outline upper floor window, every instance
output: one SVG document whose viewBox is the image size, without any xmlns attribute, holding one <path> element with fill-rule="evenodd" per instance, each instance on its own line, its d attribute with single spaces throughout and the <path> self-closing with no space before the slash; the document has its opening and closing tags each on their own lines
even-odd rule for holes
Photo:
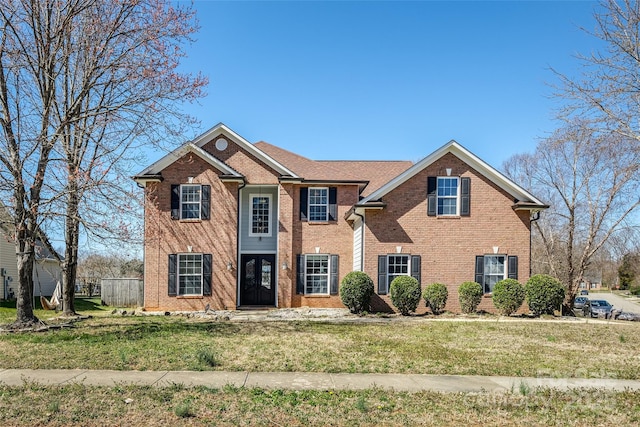
<svg viewBox="0 0 640 427">
<path fill-rule="evenodd" d="M 427 212 L 429 216 L 470 216 L 470 178 L 453 176 L 439 177 L 428 177 L 427 194 Z"/>
<path fill-rule="evenodd" d="M 458 190 L 459 186 L 457 177 L 438 177 L 437 182 L 437 216 L 448 215 L 458 215 Z"/>
<path fill-rule="evenodd" d="M 206 220 L 210 219 L 210 185 L 193 184 L 174 185 L 171 186 L 171 218 L 185 220 Z"/>
<path fill-rule="evenodd" d="M 271 195 L 266 195 L 250 194 L 251 206 L 251 223 L 249 235 L 252 236 L 270 236 L 271 234 L 270 222 L 271 218 Z"/>
<path fill-rule="evenodd" d="M 200 219 L 201 207 L 201 185 L 180 185 L 180 205 L 181 219 Z"/>
<path fill-rule="evenodd" d="M 318 188 L 310 187 L 309 190 L 309 221 L 319 221 L 326 222 L 328 219 L 328 188 Z"/>
<path fill-rule="evenodd" d="M 331 222 L 337 220 L 337 187 L 300 187 L 300 220 L 312 222 Z"/>
</svg>

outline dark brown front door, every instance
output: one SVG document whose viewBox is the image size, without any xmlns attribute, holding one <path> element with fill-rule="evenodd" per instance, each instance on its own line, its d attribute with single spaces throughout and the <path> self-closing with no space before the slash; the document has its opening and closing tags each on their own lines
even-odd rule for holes
<svg viewBox="0 0 640 427">
<path fill-rule="evenodd" d="M 249 254 L 241 256 L 240 299 L 240 305 L 260 305 L 275 306 L 275 255 L 271 254 Z"/>
</svg>

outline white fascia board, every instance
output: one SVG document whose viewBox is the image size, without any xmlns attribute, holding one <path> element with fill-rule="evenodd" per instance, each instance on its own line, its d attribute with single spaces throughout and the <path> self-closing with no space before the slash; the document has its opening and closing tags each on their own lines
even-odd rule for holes
<svg viewBox="0 0 640 427">
<path fill-rule="evenodd" d="M 192 143 L 200 147 L 204 145 L 220 134 L 230 138 L 237 144 L 258 158 L 277 171 L 282 175 L 288 175 L 292 177 L 298 177 L 296 174 L 257 148 L 251 143 L 222 123 L 219 123 L 209 130 L 193 140 Z"/>
<path fill-rule="evenodd" d="M 167 167 L 175 162 L 185 155 L 190 152 L 195 154 L 217 169 L 224 174 L 242 177 L 239 173 L 231 168 L 223 162 L 213 156 L 201 148 L 190 142 L 169 153 L 165 156 L 147 168 L 139 174 L 139 176 L 149 174 L 159 173 Z"/>
<path fill-rule="evenodd" d="M 184 149 L 190 146 L 196 147 L 200 153 L 205 153 L 205 157 L 201 156 L 210 162 L 206 157 L 211 159 L 215 159 L 217 164 L 225 165 L 223 169 L 217 168 L 226 173 L 241 176 L 236 172 L 200 148 L 217 136 L 221 134 L 231 139 L 236 143 L 263 161 L 281 174 L 297 178 L 297 175 L 270 157 L 222 123 L 219 123 L 204 133 L 173 151 L 169 153 L 139 173 L 138 176 L 142 175 L 159 173 L 164 169 L 180 158 L 185 153 Z"/>
<path fill-rule="evenodd" d="M 528 200 L 544 207 L 543 203 L 521 187 L 516 184 L 505 176 L 456 142 L 452 140 L 415 164 L 410 168 L 390 181 L 386 184 L 359 202 L 359 204 L 364 204 L 368 202 L 378 200 L 417 174 L 443 156 L 448 153 L 452 153 L 473 168 L 486 177 L 499 187 L 519 200 Z"/>
</svg>

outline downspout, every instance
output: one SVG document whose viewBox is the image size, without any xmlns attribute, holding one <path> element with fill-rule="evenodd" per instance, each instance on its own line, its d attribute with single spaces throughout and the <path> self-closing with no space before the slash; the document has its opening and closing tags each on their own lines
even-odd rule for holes
<svg viewBox="0 0 640 427">
<path fill-rule="evenodd" d="M 530 230 L 529 241 L 530 239 L 529 246 L 529 277 L 531 277 L 532 271 L 532 229 L 533 225 L 532 224 L 540 219 L 540 211 L 535 211 L 531 217 L 530 215 Z"/>
<path fill-rule="evenodd" d="M 240 299 L 239 286 L 239 272 L 240 264 L 239 266 L 241 256 L 240 252 L 241 224 L 241 191 L 246 185 L 245 179 L 241 181 L 243 182 L 238 186 L 237 194 L 238 204 L 237 208 L 236 237 L 237 246 L 236 251 L 237 252 L 236 259 L 236 299 L 236 310 L 239 306 Z"/>
<path fill-rule="evenodd" d="M 361 246 L 360 267 L 360 271 L 364 273 L 364 253 L 365 233 L 364 235 L 365 227 L 365 219 L 364 215 L 360 214 L 355 210 L 354 211 L 354 215 L 355 215 L 360 218 L 362 222 L 361 227 Z"/>
</svg>

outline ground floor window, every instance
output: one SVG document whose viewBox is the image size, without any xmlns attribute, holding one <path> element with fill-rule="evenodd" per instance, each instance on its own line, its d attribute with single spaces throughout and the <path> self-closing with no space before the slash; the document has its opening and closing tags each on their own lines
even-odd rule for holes
<svg viewBox="0 0 640 427">
<path fill-rule="evenodd" d="M 401 255 L 388 255 L 387 268 L 387 278 L 389 285 L 396 277 L 401 276 L 409 276 L 409 255 L 399 254 Z"/>
<path fill-rule="evenodd" d="M 202 254 L 178 254 L 178 295 L 202 295 L 202 273 L 203 271 Z"/>
<path fill-rule="evenodd" d="M 207 296 L 211 295 L 212 259 L 212 255 L 203 253 L 182 253 L 178 254 L 169 254 L 168 263 L 168 296 Z"/>
<path fill-rule="evenodd" d="M 475 281 L 483 286 L 484 293 L 492 293 L 496 283 L 507 278 L 518 279 L 518 256 L 509 256 L 502 254 L 486 254 L 484 255 L 476 256 L 475 277 Z"/>
<path fill-rule="evenodd" d="M 298 294 L 313 295 L 334 295 L 338 294 L 339 280 L 338 276 L 339 256 L 331 254 L 301 254 L 297 256 L 297 282 L 296 291 Z"/>
<path fill-rule="evenodd" d="M 329 274 L 329 255 L 306 255 L 305 260 L 305 269 L 306 273 L 305 286 L 305 294 L 328 294 Z"/>
<path fill-rule="evenodd" d="M 381 295 L 387 294 L 392 281 L 399 276 L 411 276 L 421 283 L 421 256 L 408 254 L 388 254 L 378 256 L 378 286 L 377 293 Z"/>
<path fill-rule="evenodd" d="M 484 276 L 485 292 L 492 292 L 494 287 L 496 283 L 504 279 L 505 279 L 505 255 L 484 255 Z"/>
</svg>

